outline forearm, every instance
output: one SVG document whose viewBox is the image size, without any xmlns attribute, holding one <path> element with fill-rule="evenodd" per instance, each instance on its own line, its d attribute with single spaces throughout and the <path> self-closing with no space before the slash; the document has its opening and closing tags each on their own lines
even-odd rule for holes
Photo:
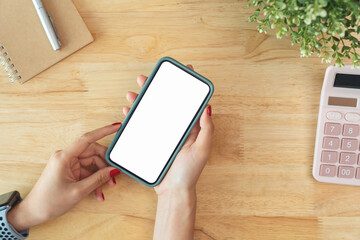
<svg viewBox="0 0 360 240">
<path fill-rule="evenodd" d="M 171 239 L 175 240 L 180 239 L 182 240 L 187 239 L 192 239 L 193 237 L 195 219 L 196 209 L 196 194 L 194 190 L 190 192 L 172 193 L 163 196 L 159 196 L 158 200 L 156 217 L 154 233 L 154 240 Z"/>
</svg>

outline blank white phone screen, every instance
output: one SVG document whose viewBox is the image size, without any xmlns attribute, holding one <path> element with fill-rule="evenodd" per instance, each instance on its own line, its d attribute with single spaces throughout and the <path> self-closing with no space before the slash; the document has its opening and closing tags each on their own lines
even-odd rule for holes
<svg viewBox="0 0 360 240">
<path fill-rule="evenodd" d="M 136 108 L 131 117 L 113 148 L 110 154 L 110 159 L 117 164 L 141 178 L 150 184 L 155 183 L 193 119 L 199 109 L 209 93 L 210 89 L 208 85 L 195 77 L 169 62 L 165 61 L 161 65 L 145 93 Z"/>
</svg>

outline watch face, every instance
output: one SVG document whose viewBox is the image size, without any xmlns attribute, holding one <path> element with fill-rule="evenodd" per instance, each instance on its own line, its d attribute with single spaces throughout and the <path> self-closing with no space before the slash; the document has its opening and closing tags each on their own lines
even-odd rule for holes
<svg viewBox="0 0 360 240">
<path fill-rule="evenodd" d="M 0 196 L 0 207 L 8 205 L 12 205 L 14 203 L 15 197 L 16 199 L 19 195 L 20 194 L 16 191 L 12 191 L 14 192 L 9 192 L 5 194 L 1 195 Z"/>
</svg>

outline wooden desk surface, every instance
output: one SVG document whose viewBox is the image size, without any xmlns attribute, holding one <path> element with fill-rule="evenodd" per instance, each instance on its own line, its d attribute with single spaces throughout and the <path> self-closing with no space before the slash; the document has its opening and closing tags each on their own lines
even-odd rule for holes
<svg viewBox="0 0 360 240">
<path fill-rule="evenodd" d="M 157 61 L 164 56 L 171 56 L 184 63 L 192 63 L 197 71 L 212 80 L 215 86 L 215 93 L 211 101 L 216 129 L 211 157 L 198 183 L 198 202 L 195 239 L 357 239 L 360 235 L 360 204 L 356 202 L 360 196 L 360 188 L 317 183 L 312 177 L 311 171 L 320 91 L 326 66 L 318 58 L 300 59 L 298 46 L 291 47 L 289 39 L 278 40 L 274 35 L 267 36 L 256 32 L 256 23 L 249 23 L 247 19 L 253 10 L 246 7 L 246 1 L 218 0 L 121 1 L 73 0 L 95 39 L 93 43 L 23 85 L 10 83 L 2 72 L 0 82 L 0 189 L 2 193 L 16 189 L 25 196 L 35 183 L 52 152 L 65 147 L 82 133 L 110 123 L 123 120 L 122 107 L 127 104 L 125 95 L 128 90 L 139 91 L 135 79 L 138 74 L 149 74 Z M 69 213 L 53 221 L 33 228 L 29 239 L 152 239 L 156 205 L 156 196 L 153 190 L 122 174 L 117 180 L 118 184 L 113 188 L 105 187 L 106 202 L 98 203 L 93 196 L 87 197 Z M 113 137 L 108 137 L 100 143 L 109 144 Z"/>
</svg>

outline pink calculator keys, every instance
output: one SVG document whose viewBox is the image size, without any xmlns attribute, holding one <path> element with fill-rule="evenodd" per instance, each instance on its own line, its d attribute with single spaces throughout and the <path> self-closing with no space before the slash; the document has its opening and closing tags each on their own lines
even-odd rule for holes
<svg viewBox="0 0 360 240">
<path fill-rule="evenodd" d="M 319 143 L 322 144 L 322 149 L 317 154 L 317 156 L 321 155 L 320 160 L 317 164 L 319 163 L 318 176 L 326 177 L 325 182 L 346 183 L 355 183 L 352 181 L 358 181 L 359 183 L 354 185 L 360 185 L 360 112 L 358 113 L 347 112 L 343 113 L 332 111 L 326 113 L 324 122 L 322 135 L 320 135 Z"/>
<path fill-rule="evenodd" d="M 356 139 L 348 139 L 344 138 L 343 140 L 342 138 L 341 149 L 343 150 L 350 151 L 354 151 L 358 149 L 358 140 Z"/>
<path fill-rule="evenodd" d="M 353 178 L 355 174 L 355 168 L 353 167 L 343 166 L 339 166 L 339 168 L 338 177 L 343 178 Z"/>
<path fill-rule="evenodd" d="M 356 163 L 356 155 L 355 153 L 341 152 L 340 155 L 340 163 L 343 164 L 347 164 L 352 165 Z"/>
<path fill-rule="evenodd" d="M 339 138 L 331 137 L 324 137 L 323 142 L 323 148 L 328 149 L 338 149 L 339 147 L 340 142 Z"/>
<path fill-rule="evenodd" d="M 325 129 L 324 131 L 325 135 L 331 135 L 335 136 L 340 135 L 341 131 L 341 125 L 338 123 L 325 123 Z"/>
<path fill-rule="evenodd" d="M 336 166 L 330 165 L 320 165 L 320 176 L 333 177 L 336 175 Z"/>
<path fill-rule="evenodd" d="M 325 163 L 336 163 L 338 160 L 338 153 L 334 151 L 322 151 L 322 154 L 321 161 Z"/>
<path fill-rule="evenodd" d="M 350 124 L 346 124 L 344 125 L 343 134 L 344 136 L 355 137 L 359 136 L 359 126 L 357 125 Z"/>
</svg>

